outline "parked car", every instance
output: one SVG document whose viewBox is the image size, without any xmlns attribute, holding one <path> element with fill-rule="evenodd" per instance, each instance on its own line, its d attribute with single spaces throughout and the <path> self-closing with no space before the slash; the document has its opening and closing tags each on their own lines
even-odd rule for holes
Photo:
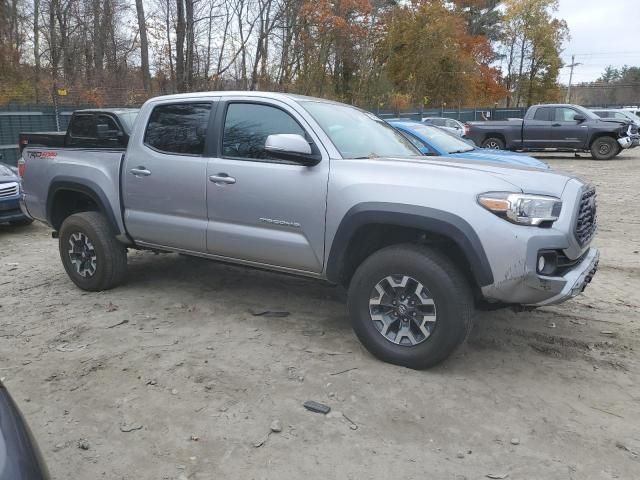
<svg viewBox="0 0 640 480">
<path fill-rule="evenodd" d="M 537 105 L 529 108 L 523 120 L 469 122 L 466 136 L 484 148 L 531 151 L 553 150 L 560 151 L 589 151 L 594 159 L 607 160 L 616 156 L 623 149 L 640 146 L 640 135 L 636 126 L 632 122 L 614 119 L 602 119 L 590 111 L 578 105 L 558 104 L 556 105 Z"/>
<path fill-rule="evenodd" d="M 640 127 L 640 116 L 635 115 L 632 111 L 621 109 L 592 109 L 591 111 L 601 118 L 610 118 L 617 119 L 623 121 L 629 121 L 634 124 L 638 127 Z"/>
<path fill-rule="evenodd" d="M 21 181 L 17 169 L 3 163 L 0 163 L 0 224 L 7 223 L 17 226 L 23 226 L 31 224 L 33 220 L 22 212 L 20 208 L 19 202 L 21 190 Z M 2 157 L 0 154 L 0 162 Z"/>
<path fill-rule="evenodd" d="M 628 107 L 623 107 L 622 110 L 629 112 L 640 118 L 640 107 L 636 106 L 630 106 Z"/>
<path fill-rule="evenodd" d="M 424 117 L 420 120 L 423 123 L 437 126 L 457 135 L 457 136 L 461 136 L 465 135 L 465 127 L 463 123 L 457 120 L 448 118 L 434 117 Z"/>
<path fill-rule="evenodd" d="M 430 125 L 426 125 L 420 122 L 408 120 L 389 120 L 391 125 L 402 132 L 425 156 L 438 156 L 473 161 L 488 162 L 546 169 L 550 167 L 546 163 L 529 156 L 513 152 L 483 149 L 472 146 L 456 135 Z"/>
<path fill-rule="evenodd" d="M 20 411 L 2 381 L 0 381 L 0 480 L 49 480 L 49 474 L 40 452 L 31 432 Z"/>
<path fill-rule="evenodd" d="M 372 114 L 344 104 L 309 97 L 267 92 L 205 92 L 153 98 L 142 106 L 125 153 L 106 150 L 26 147 L 23 153 L 24 208 L 31 216 L 50 225 L 58 238 L 62 263 L 71 280 L 84 291 L 107 290 L 125 281 L 128 248 L 179 253 L 315 278 L 346 286 L 352 327 L 367 349 L 382 360 L 413 368 L 427 368 L 444 360 L 468 335 L 475 306 L 539 306 L 560 303 L 581 293 L 596 271 L 600 252 L 590 245 L 596 230 L 595 188 L 570 174 L 424 157 L 402 134 Z"/>
<path fill-rule="evenodd" d="M 72 115 L 66 132 L 36 132 L 20 133 L 19 138 L 19 146 L 21 151 L 28 145 L 42 147 L 106 148 L 122 149 L 126 147 L 139 109 L 128 108 L 124 109 L 87 109 L 75 111 Z"/>
</svg>

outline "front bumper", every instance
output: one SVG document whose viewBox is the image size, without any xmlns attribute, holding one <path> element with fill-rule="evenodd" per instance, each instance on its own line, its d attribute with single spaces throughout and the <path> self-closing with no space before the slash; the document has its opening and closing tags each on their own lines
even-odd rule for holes
<svg viewBox="0 0 640 480">
<path fill-rule="evenodd" d="M 535 288 L 540 288 L 547 292 L 552 294 L 549 298 L 526 305 L 535 306 L 540 306 L 558 304 L 570 299 L 582 293 L 586 287 L 591 281 L 597 270 L 600 256 L 599 250 L 592 247 L 582 261 L 571 270 L 561 277 L 545 277 L 540 275 L 536 275 L 537 279 L 533 281 L 531 286 Z"/>
<path fill-rule="evenodd" d="M 20 207 L 19 200 L 17 199 L 0 202 L 0 223 L 4 223 L 23 220 L 25 216 Z"/>
</svg>

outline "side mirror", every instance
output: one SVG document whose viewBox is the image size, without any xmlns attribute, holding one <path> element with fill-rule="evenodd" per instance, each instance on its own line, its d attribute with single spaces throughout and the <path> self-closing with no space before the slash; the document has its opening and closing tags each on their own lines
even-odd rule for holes
<svg viewBox="0 0 640 480">
<path fill-rule="evenodd" d="M 268 136 L 265 142 L 265 150 L 275 157 L 296 162 L 308 166 L 316 165 L 320 160 L 320 156 L 316 154 L 314 155 L 311 147 L 308 141 L 300 135 L 296 134 L 274 134 Z"/>
<path fill-rule="evenodd" d="M 580 114 L 575 114 L 573 118 L 575 121 L 582 122 L 586 120 L 586 118 L 585 116 Z"/>
<path fill-rule="evenodd" d="M 100 139 L 106 140 L 119 138 L 122 134 L 119 130 L 109 130 L 108 125 L 106 124 L 97 124 L 96 126 L 97 138 Z"/>
</svg>

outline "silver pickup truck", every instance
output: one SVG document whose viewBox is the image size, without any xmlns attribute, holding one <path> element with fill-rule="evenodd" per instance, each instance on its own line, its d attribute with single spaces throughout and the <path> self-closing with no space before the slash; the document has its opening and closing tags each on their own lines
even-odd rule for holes
<svg viewBox="0 0 640 480">
<path fill-rule="evenodd" d="M 467 337 L 475 308 L 514 306 L 534 307 L 562 302 L 582 292 L 597 268 L 599 252 L 590 245 L 596 229 L 596 199 L 594 187 L 577 178 L 560 173 L 422 156 L 402 135 L 370 113 L 339 103 L 309 97 L 265 92 L 208 92 L 159 97 L 146 101 L 137 118 L 126 150 L 26 147 L 20 162 L 24 185 L 23 211 L 53 228 L 64 268 L 77 287 L 92 291 L 112 288 L 125 280 L 128 248 L 180 253 L 311 277 L 347 287 L 350 316 L 356 335 L 373 354 L 388 362 L 423 369 L 442 361 Z"/>
</svg>

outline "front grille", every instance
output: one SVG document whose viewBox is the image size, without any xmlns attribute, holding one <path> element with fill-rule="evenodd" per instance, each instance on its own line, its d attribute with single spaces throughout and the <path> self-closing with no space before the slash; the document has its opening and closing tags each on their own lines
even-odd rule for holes
<svg viewBox="0 0 640 480">
<path fill-rule="evenodd" d="M 5 198 L 16 196 L 18 193 L 18 184 L 15 182 L 10 182 L 12 183 L 0 184 L 0 199 Z"/>
<path fill-rule="evenodd" d="M 596 194 L 595 189 L 591 187 L 582 194 L 578 209 L 575 230 L 575 236 L 580 246 L 583 246 L 591 240 L 595 234 L 597 229 L 596 204 Z"/>
</svg>

